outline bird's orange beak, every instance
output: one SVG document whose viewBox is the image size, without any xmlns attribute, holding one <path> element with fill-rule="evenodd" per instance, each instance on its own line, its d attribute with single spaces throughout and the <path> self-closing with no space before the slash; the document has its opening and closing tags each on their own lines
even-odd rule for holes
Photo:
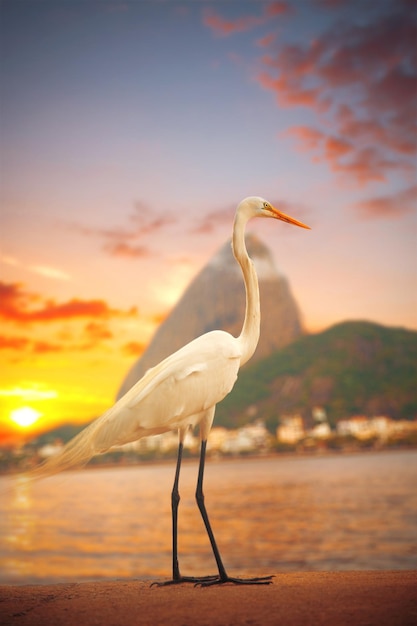
<svg viewBox="0 0 417 626">
<path fill-rule="evenodd" d="M 310 229 L 310 227 L 299 221 L 291 217 L 280 211 L 274 207 L 271 207 L 271 213 L 273 217 L 280 220 L 306 229 Z"/>
</svg>

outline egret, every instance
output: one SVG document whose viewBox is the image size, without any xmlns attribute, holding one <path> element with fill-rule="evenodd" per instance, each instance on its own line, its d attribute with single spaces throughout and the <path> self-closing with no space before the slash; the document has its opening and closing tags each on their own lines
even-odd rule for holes
<svg viewBox="0 0 417 626">
<path fill-rule="evenodd" d="M 178 431 L 179 439 L 175 476 L 171 496 L 172 524 L 172 579 L 158 584 L 162 585 L 189 582 L 204 586 L 230 582 L 237 584 L 270 584 L 272 576 L 249 578 L 232 578 L 227 573 L 219 552 L 204 502 L 203 485 L 207 441 L 213 421 L 216 405 L 233 389 L 240 367 L 250 359 L 256 349 L 260 332 L 260 301 L 257 275 L 245 245 L 245 228 L 248 221 L 256 217 L 272 218 L 304 228 L 309 227 L 280 211 L 263 198 L 254 196 L 243 199 L 237 207 L 233 226 L 232 247 L 235 258 L 241 267 L 246 293 L 246 309 L 242 330 L 238 338 L 222 330 L 211 331 L 193 340 L 152 368 L 122 397 L 107 411 L 88 426 L 64 447 L 60 453 L 50 459 L 34 473 L 38 476 L 55 473 L 87 462 L 94 455 L 105 452 L 115 445 L 119 446 L 146 437 L 170 431 Z M 179 483 L 184 441 L 187 431 L 198 425 L 200 433 L 200 454 L 196 493 L 196 501 L 203 520 L 219 573 L 213 576 L 193 577 L 182 576 L 179 569 L 177 537 L 178 533 Z"/>
</svg>

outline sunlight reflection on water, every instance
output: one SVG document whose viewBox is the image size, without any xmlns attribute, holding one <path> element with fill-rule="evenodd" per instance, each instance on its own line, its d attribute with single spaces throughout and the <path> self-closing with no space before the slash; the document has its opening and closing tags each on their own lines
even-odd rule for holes
<svg viewBox="0 0 417 626">
<path fill-rule="evenodd" d="M 417 492 L 414 485 L 417 472 L 417 451 L 344 456 L 298 457 L 208 462 L 205 483 L 206 504 L 226 567 L 232 573 L 268 574 L 282 571 L 372 569 L 415 569 L 417 565 Z M 173 464 L 72 472 L 30 484 L 19 478 L 1 477 L 0 482 L 0 564 L 0 583 L 21 583 L 110 578 L 165 578 L 171 575 L 171 531 L 170 498 L 174 469 Z M 181 477 L 180 532 L 179 538 L 180 564 L 183 573 L 193 575 L 214 573 L 216 568 L 194 498 L 197 467 L 195 461 L 183 465 Z"/>
</svg>

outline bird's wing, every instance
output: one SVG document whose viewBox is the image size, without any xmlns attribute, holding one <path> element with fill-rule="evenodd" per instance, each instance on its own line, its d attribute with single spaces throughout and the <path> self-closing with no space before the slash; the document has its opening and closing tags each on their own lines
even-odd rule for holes
<svg viewBox="0 0 417 626">
<path fill-rule="evenodd" d="M 90 425 L 94 441 L 96 453 L 105 451 L 115 445 L 120 445 L 138 440 L 142 437 L 158 434 L 197 423 L 200 415 L 223 399 L 231 390 L 236 380 L 240 363 L 241 351 L 236 339 L 224 331 L 213 331 L 196 339 L 168 357 L 155 367 L 147 371 L 139 381 L 103 415 Z"/>
<path fill-rule="evenodd" d="M 174 416 L 185 414 L 192 415 L 214 405 L 225 397 L 231 390 L 236 379 L 241 357 L 241 351 L 236 339 L 226 332 L 220 331 L 213 331 L 194 340 L 170 356 L 155 367 L 148 371 L 142 379 L 125 395 L 126 401 L 125 406 L 133 410 L 137 408 L 157 389 L 164 399 L 167 414 Z M 177 405 L 175 409 L 173 402 Z"/>
<path fill-rule="evenodd" d="M 64 447 L 62 451 L 32 474 L 42 476 L 85 463 L 96 454 L 105 452 L 114 446 L 129 443 L 144 437 L 194 425 L 204 416 L 206 411 L 224 398 L 231 390 L 236 380 L 241 358 L 239 343 L 230 335 L 222 331 L 213 331 L 191 342 L 150 370 L 121 398 L 107 411 L 88 426 Z"/>
</svg>

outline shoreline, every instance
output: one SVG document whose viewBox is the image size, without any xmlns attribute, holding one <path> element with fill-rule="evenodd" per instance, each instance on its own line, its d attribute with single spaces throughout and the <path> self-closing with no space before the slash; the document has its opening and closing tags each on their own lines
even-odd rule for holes
<svg viewBox="0 0 417 626">
<path fill-rule="evenodd" d="M 0 585 L 0 626 L 39 626 L 72 626 L 78 623 L 84 626 L 135 626 L 232 626 L 246 625 L 257 626 L 311 626 L 348 626 L 364 624 L 368 626 L 410 626 L 417 623 L 417 571 L 364 571 L 277 573 L 271 585 L 220 585 L 208 588 L 196 588 L 188 583 L 163 587 L 151 586 L 149 581 L 132 580 L 50 584 L 46 585 Z"/>
<path fill-rule="evenodd" d="M 278 460 L 291 459 L 316 458 L 347 456 L 370 455 L 385 453 L 405 453 L 417 451 L 417 446 L 400 446 L 396 447 L 358 448 L 353 447 L 338 450 L 322 448 L 312 450 L 280 452 L 275 453 L 271 452 L 263 453 L 228 455 L 207 454 L 207 463 L 232 463 L 238 461 Z M 161 466 L 170 465 L 175 466 L 176 459 L 176 455 L 171 457 L 159 458 L 142 459 L 132 462 L 122 462 L 114 463 L 110 462 L 96 463 L 91 463 L 78 467 L 74 467 L 64 471 L 77 471 L 82 470 L 93 471 L 103 469 L 122 469 L 148 466 Z M 28 468 L 25 470 L 20 470 L 0 471 L 0 478 L 5 477 L 22 477 L 28 475 L 33 468 Z M 198 455 L 183 456 L 182 464 L 198 464 L 199 459 Z"/>
</svg>

